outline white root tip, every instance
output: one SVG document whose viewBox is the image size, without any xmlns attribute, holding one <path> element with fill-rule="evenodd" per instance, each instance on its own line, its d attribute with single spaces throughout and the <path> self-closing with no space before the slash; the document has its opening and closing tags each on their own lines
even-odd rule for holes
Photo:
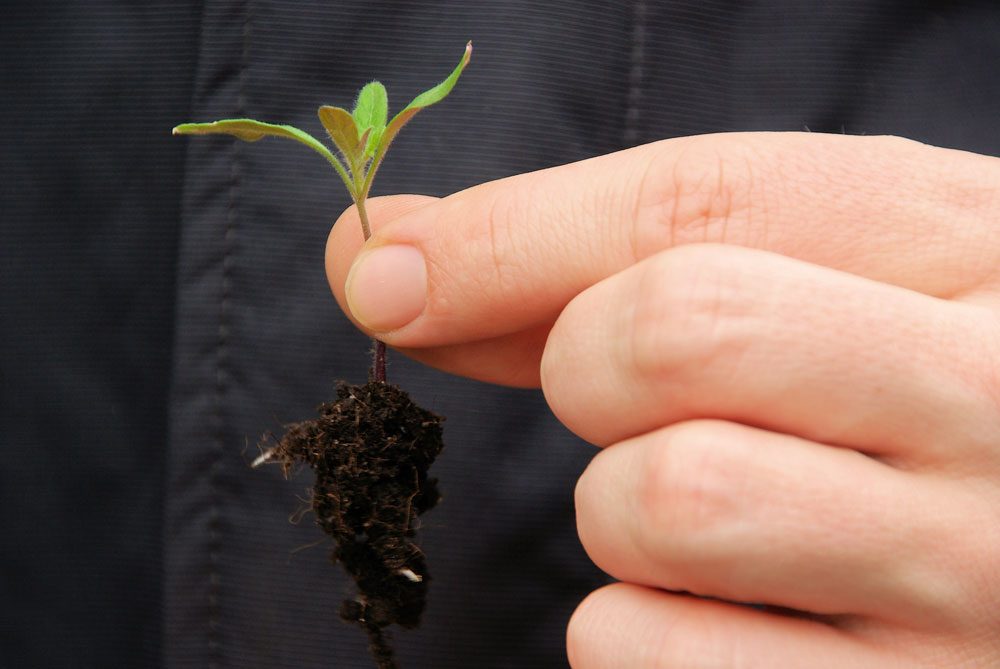
<svg viewBox="0 0 1000 669">
<path fill-rule="evenodd" d="M 256 458 L 251 464 L 251 468 L 255 468 L 263 464 L 268 462 L 273 455 L 274 449 L 269 449 Z"/>
<path fill-rule="evenodd" d="M 421 582 L 424 578 L 422 576 L 417 574 L 410 569 L 406 568 L 400 569 L 397 573 L 403 576 L 412 582 L 417 583 Z"/>
</svg>

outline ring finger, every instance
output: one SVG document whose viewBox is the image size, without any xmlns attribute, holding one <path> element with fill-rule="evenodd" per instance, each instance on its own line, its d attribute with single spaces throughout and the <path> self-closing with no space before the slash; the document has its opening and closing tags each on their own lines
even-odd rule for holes
<svg viewBox="0 0 1000 669">
<path fill-rule="evenodd" d="M 742 602 L 764 603 L 821 614 L 862 616 L 905 624 L 940 625 L 951 615 L 954 602 L 961 601 L 960 588 L 947 575 L 941 550 L 954 550 L 961 542 L 952 530 L 958 518 L 949 517 L 949 509 L 977 508 L 973 501 L 942 495 L 921 474 L 903 472 L 853 451 L 721 421 L 693 421 L 662 429 L 612 446 L 597 454 L 577 486 L 577 521 L 580 538 L 594 562 L 612 576 L 626 582 Z M 913 515 L 914 506 L 930 511 Z"/>
</svg>

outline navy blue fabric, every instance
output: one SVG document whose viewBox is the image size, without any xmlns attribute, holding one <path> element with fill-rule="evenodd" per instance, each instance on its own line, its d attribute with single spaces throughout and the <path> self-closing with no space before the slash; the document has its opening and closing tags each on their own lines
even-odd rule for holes
<svg viewBox="0 0 1000 669">
<path fill-rule="evenodd" d="M 273 140 L 247 146 L 225 138 L 171 139 L 168 128 L 181 121 L 243 116 L 293 124 L 321 136 L 315 109 L 321 104 L 349 105 L 356 90 L 374 75 L 385 82 L 394 109 L 452 69 L 467 39 L 475 42 L 473 62 L 448 101 L 414 120 L 395 144 L 375 191 L 442 195 L 480 182 L 672 136 L 731 130 L 793 130 L 902 135 L 941 145 L 1000 155 L 995 111 L 1000 108 L 1000 7 L 993 2 L 633 0 L 621 3 L 578 0 L 272 2 L 260 0 L 152 3 L 91 0 L 80 2 L 6 2 L 0 23 L 0 379 L 0 667 L 369 667 L 362 634 L 337 620 L 337 607 L 352 586 L 327 562 L 328 549 L 308 515 L 290 524 L 310 483 L 305 473 L 286 482 L 275 469 L 249 470 L 259 436 L 310 415 L 339 379 L 365 380 L 368 342 L 340 314 L 326 286 L 322 258 L 327 230 L 349 202 L 327 164 L 301 146 Z M 435 580 L 423 628 L 395 634 L 403 667 L 565 667 L 564 628 L 575 603 L 606 579 L 587 560 L 574 534 L 571 490 L 593 451 L 558 425 L 537 392 L 499 388 L 453 378 L 392 356 L 389 374 L 423 404 L 446 417 L 446 451 L 435 468 L 444 492 L 443 504 L 426 517 L 421 539 Z"/>
<path fill-rule="evenodd" d="M 185 149 L 168 135 L 173 122 L 188 115 L 198 45 L 199 5 L 181 0 L 158 6 L 120 2 L 4 2 L 0 8 L 0 668 L 157 666 L 161 657 L 164 480 L 168 443 L 168 402 L 172 372 L 175 288 Z"/>
</svg>

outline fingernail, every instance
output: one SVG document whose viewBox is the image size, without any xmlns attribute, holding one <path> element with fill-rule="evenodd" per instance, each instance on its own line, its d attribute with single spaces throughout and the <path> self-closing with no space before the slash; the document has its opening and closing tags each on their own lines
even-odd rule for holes
<svg viewBox="0 0 1000 669">
<path fill-rule="evenodd" d="M 349 308 L 356 319 L 368 329 L 377 332 L 386 332 L 398 329 L 415 319 L 424 309 L 426 302 L 427 271 L 423 256 L 415 247 L 407 245 L 388 245 L 364 252 L 354 262 L 346 280 L 345 291 Z"/>
</svg>

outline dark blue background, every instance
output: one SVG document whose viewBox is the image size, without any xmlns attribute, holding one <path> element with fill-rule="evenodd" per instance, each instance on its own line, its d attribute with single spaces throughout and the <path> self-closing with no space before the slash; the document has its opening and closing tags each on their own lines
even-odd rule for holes
<svg viewBox="0 0 1000 669">
<path fill-rule="evenodd" d="M 632 0 L 619 3 L 571 0 L 266 2 L 262 0 L 151 3 L 88 0 L 75 2 L 6 2 L 0 13 L 0 658 L 1 667 L 368 667 L 362 634 L 338 622 L 336 608 L 351 586 L 327 562 L 327 545 L 292 551 L 321 538 L 308 516 L 297 526 L 288 522 L 310 482 L 305 474 L 286 483 L 275 469 L 248 470 L 259 435 L 310 415 L 338 378 L 365 379 L 368 343 L 339 314 L 325 282 L 322 257 L 328 227 L 349 201 L 322 159 L 294 143 L 170 138 L 169 129 L 181 121 L 243 116 L 292 124 L 322 135 L 314 110 L 321 104 L 350 105 L 357 89 L 373 76 L 387 84 L 393 110 L 451 70 L 469 38 L 476 44 L 472 64 L 448 101 L 413 120 L 395 144 L 374 190 L 444 195 L 477 182 L 575 160 L 666 137 L 729 130 L 809 130 L 861 134 L 894 133 L 941 145 L 999 155 L 1000 6 L 993 2 Z M 578 599 L 605 580 L 585 559 L 573 530 L 572 485 L 593 452 L 558 426 L 536 392 L 490 387 L 442 375 L 394 357 L 389 374 L 432 410 L 447 415 L 447 449 L 436 467 L 446 499 L 426 520 L 422 540 L 435 580 L 423 629 L 396 634 L 404 667 L 564 667 L 563 629 Z"/>
</svg>

